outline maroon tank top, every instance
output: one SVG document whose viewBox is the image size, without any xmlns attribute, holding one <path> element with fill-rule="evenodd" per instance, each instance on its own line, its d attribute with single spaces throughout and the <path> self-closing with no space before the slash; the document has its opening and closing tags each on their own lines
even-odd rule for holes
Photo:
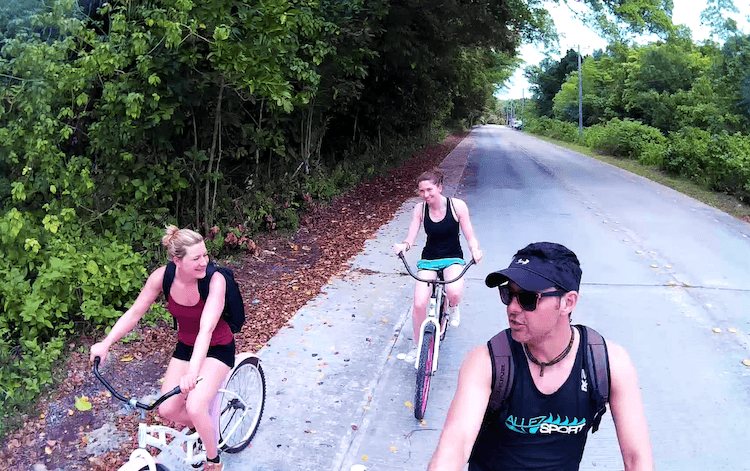
<svg viewBox="0 0 750 471">
<path fill-rule="evenodd" d="M 200 320 L 205 303 L 204 299 L 199 299 L 199 302 L 193 306 L 184 306 L 177 303 L 170 295 L 168 299 L 167 308 L 171 315 L 177 319 L 178 327 L 178 341 L 193 347 L 200 329 Z M 213 332 L 210 344 L 210 346 L 229 344 L 233 340 L 233 336 L 230 327 L 223 318 L 220 318 Z"/>
</svg>

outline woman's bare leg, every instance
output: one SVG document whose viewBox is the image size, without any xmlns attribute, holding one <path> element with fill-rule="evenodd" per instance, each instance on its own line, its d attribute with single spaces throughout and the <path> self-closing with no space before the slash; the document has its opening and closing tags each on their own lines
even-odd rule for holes
<svg viewBox="0 0 750 471">
<path fill-rule="evenodd" d="M 458 306 L 461 299 L 464 286 L 464 278 L 462 278 L 453 283 L 446 285 L 446 292 L 450 306 Z M 444 277 L 447 281 L 459 276 L 464 267 L 458 264 L 454 264 L 444 269 Z"/>
<path fill-rule="evenodd" d="M 200 437 L 206 450 L 207 456 L 214 459 L 218 453 L 215 425 L 209 413 L 210 404 L 216 395 L 223 381 L 230 370 L 229 366 L 214 358 L 208 357 L 202 363 L 199 375 L 202 379 L 188 395 L 186 403 L 186 413 Z"/>
<path fill-rule="evenodd" d="M 427 307 L 431 294 L 431 287 L 426 283 L 417 281 L 415 285 L 414 295 L 413 324 L 414 339 L 415 345 L 418 344 L 421 326 L 427 315 Z M 423 279 L 435 279 L 437 276 L 436 272 L 431 270 L 419 270 L 417 276 Z"/>
<path fill-rule="evenodd" d="M 163 402 L 158 408 L 158 412 L 161 417 L 188 427 L 193 427 L 193 424 L 186 412 L 185 403 L 187 396 L 184 394 L 179 394 Z M 168 366 L 161 389 L 161 394 L 165 394 L 178 386 L 182 377 L 189 372 L 189 362 L 172 357 Z"/>
<path fill-rule="evenodd" d="M 451 321 L 451 325 L 456 326 L 460 326 L 460 311 L 458 306 L 462 295 L 464 284 L 464 279 L 462 278 L 446 286 L 446 296 L 448 301 L 447 312 Z M 444 270 L 445 279 L 450 280 L 459 276 L 462 270 L 462 266 L 458 264 L 455 264 L 448 267 Z"/>
</svg>

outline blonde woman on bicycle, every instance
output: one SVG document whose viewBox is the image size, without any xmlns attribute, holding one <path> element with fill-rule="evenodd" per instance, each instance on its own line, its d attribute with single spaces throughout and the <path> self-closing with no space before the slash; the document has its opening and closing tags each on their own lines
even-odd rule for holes
<svg viewBox="0 0 750 471">
<path fill-rule="evenodd" d="M 443 197 L 443 173 L 436 168 L 421 174 L 417 179 L 418 191 L 423 200 L 414 207 L 412 220 L 405 240 L 401 243 L 394 244 L 393 249 L 396 254 L 408 251 L 413 245 L 420 228 L 424 227 L 427 239 L 421 258 L 417 265 L 419 269 L 418 276 L 424 279 L 436 279 L 438 270 L 444 269 L 445 279 L 453 279 L 459 275 L 462 267 L 465 263 L 459 239 L 459 232 L 462 231 L 468 243 L 473 258 L 477 263 L 482 259 L 482 253 L 474 233 L 466 203 L 460 199 Z M 417 281 L 415 285 L 413 315 L 414 347 L 404 358 L 407 362 L 413 361 L 417 355 L 416 346 L 421 325 L 426 317 L 426 310 L 430 295 L 430 288 L 426 283 Z M 447 311 L 453 326 L 458 326 L 460 322 L 459 304 L 463 290 L 464 282 L 463 278 L 446 286 L 447 297 L 449 303 Z"/>
<path fill-rule="evenodd" d="M 161 390 L 164 394 L 179 384 L 182 393 L 167 400 L 158 407 L 159 414 L 165 418 L 196 430 L 205 448 L 207 460 L 203 471 L 220 471 L 224 468 L 219 459 L 215 427 L 209 413 L 209 405 L 227 374 L 234 365 L 235 353 L 235 343 L 230 327 L 221 317 L 224 308 L 226 284 L 224 276 L 211 276 L 207 300 L 202 300 L 198 288 L 198 281 L 206 276 L 208 256 L 203 236 L 191 230 L 169 226 L 161 243 L 167 247 L 170 260 L 176 265 L 175 274 L 170 290 L 166 295 L 168 311 L 178 320 L 178 342 L 166 372 Z M 98 356 L 103 362 L 110 347 L 133 329 L 162 291 L 166 267 L 160 267 L 152 273 L 132 306 L 119 319 L 105 338 L 91 347 L 90 353 L 91 361 Z"/>
</svg>

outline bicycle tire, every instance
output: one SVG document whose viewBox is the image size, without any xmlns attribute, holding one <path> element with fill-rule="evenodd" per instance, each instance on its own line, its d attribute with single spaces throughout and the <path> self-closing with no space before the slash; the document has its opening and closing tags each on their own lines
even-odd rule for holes
<svg viewBox="0 0 750 471">
<path fill-rule="evenodd" d="M 419 354 L 419 358 L 416 379 L 416 389 L 414 407 L 415 418 L 419 420 L 423 419 L 427 404 L 429 393 L 433 365 L 436 330 L 434 324 L 430 323 L 425 327 L 421 349 Z"/>
<path fill-rule="evenodd" d="M 238 453 L 246 448 L 254 436 L 258 428 L 264 407 L 266 395 L 266 386 L 264 374 L 258 358 L 250 357 L 245 359 L 236 366 L 224 388 L 228 392 L 221 392 L 221 412 L 219 422 L 219 431 L 220 439 L 223 443 L 222 451 L 229 453 Z M 243 414 L 244 405 L 235 397 L 240 396 L 250 409 L 249 414 Z M 232 429 L 237 426 L 233 434 Z"/>
<path fill-rule="evenodd" d="M 449 322 L 448 316 L 446 312 L 448 300 L 446 293 L 443 293 L 440 300 L 438 317 L 441 328 L 440 341 L 443 341 L 447 332 Z"/>
</svg>

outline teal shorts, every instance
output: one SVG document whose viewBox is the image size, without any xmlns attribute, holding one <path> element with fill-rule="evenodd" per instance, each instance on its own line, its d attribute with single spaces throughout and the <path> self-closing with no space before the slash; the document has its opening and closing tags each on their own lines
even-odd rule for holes
<svg viewBox="0 0 750 471">
<path fill-rule="evenodd" d="M 462 266 L 466 264 L 465 260 L 460 258 L 445 258 L 447 259 L 425 260 L 421 260 L 417 262 L 417 268 L 421 270 L 428 270 L 437 271 L 439 270 L 455 264 L 462 265 Z"/>
</svg>

